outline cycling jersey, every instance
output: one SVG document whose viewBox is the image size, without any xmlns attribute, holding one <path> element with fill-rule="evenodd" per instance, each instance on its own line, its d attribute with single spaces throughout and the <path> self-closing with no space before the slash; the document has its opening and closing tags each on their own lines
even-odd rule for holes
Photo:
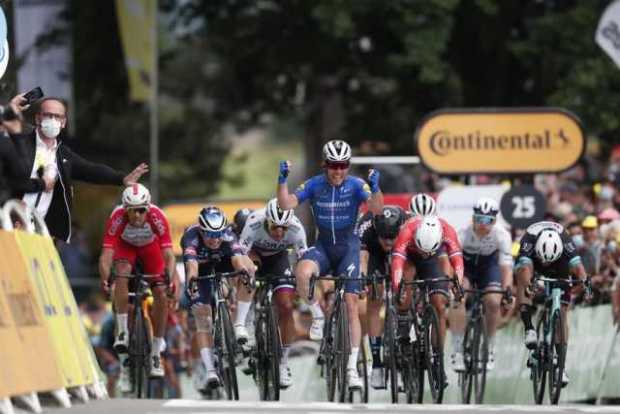
<svg viewBox="0 0 620 414">
<path fill-rule="evenodd" d="M 350 234 L 354 233 L 360 205 L 371 197 L 370 187 L 360 178 L 348 175 L 340 186 L 332 186 L 325 175 L 321 174 L 311 178 L 301 185 L 295 192 L 299 205 L 306 200 L 310 201 L 315 221 L 319 231 L 319 239 L 324 243 L 335 244 L 347 240 Z"/>
<path fill-rule="evenodd" d="M 395 286 L 397 281 L 393 278 L 398 271 L 402 271 L 405 261 L 410 257 L 421 257 L 425 255 L 418 249 L 414 239 L 417 229 L 423 221 L 423 216 L 418 216 L 410 219 L 403 225 L 392 250 L 392 280 Z M 449 258 L 451 264 L 459 279 L 463 276 L 464 268 L 462 253 L 460 244 L 456 232 L 453 227 L 444 220 L 440 218 L 443 234 L 442 247 Z M 442 252 L 438 251 L 435 255 Z"/>
<path fill-rule="evenodd" d="M 512 247 L 511 237 L 508 231 L 495 224 L 487 235 L 480 237 L 475 233 L 473 223 L 459 232 L 459 238 L 462 247 L 464 260 L 465 276 L 477 286 L 480 290 L 490 286 L 501 287 L 501 276 L 500 265 L 512 266 L 513 263 L 511 251 Z"/>
<path fill-rule="evenodd" d="M 199 264 L 198 276 L 205 276 L 212 272 L 230 272 L 234 270 L 231 261 L 231 257 L 243 255 L 243 250 L 230 227 L 226 229 L 222 237 L 222 241 L 218 248 L 212 249 L 206 246 L 204 242 L 202 231 L 198 225 L 193 225 L 186 229 L 181 240 L 181 246 L 183 253 L 183 259 L 184 263 L 194 260 Z M 212 279 L 200 279 L 198 283 L 199 297 L 192 299 L 186 296 L 185 302 L 193 305 L 198 303 L 214 305 L 212 293 L 214 287 Z"/>
<path fill-rule="evenodd" d="M 135 226 L 129 223 L 125 209 L 121 206 L 114 209 L 106 224 L 106 229 L 103 240 L 103 247 L 113 249 L 114 253 L 113 260 L 128 262 L 134 269 L 137 258 L 141 260 L 145 274 L 162 276 L 150 279 L 150 284 L 161 284 L 164 280 L 165 263 L 161 249 L 172 247 L 169 225 L 166 217 L 162 210 L 151 204 L 146 214 L 144 224 L 140 226 Z"/>
<path fill-rule="evenodd" d="M 358 231 L 361 243 L 360 248 L 368 252 L 371 260 L 379 263 L 383 263 L 387 262 L 390 254 L 390 252 L 386 252 L 379 243 L 378 236 L 373 224 L 373 218 L 374 216 L 372 212 L 368 212 L 359 220 Z M 371 273 L 370 268 L 367 272 Z"/>
<path fill-rule="evenodd" d="M 571 238 L 562 225 L 553 222 L 543 221 L 534 224 L 527 228 L 526 232 L 521 240 L 519 254 L 517 260 L 516 269 L 526 265 L 532 265 L 535 272 L 551 278 L 566 278 L 569 274 L 571 268 L 581 264 L 581 259 L 576 250 Z M 563 245 L 563 252 L 559 259 L 552 263 L 546 265 L 541 262 L 535 251 L 535 246 L 539 236 L 542 231 L 547 229 L 554 230 L 560 234 Z"/>
<path fill-rule="evenodd" d="M 265 213 L 265 208 L 254 212 L 249 216 L 240 237 L 239 243 L 246 253 L 252 250 L 261 256 L 272 256 L 293 246 L 299 258 L 307 249 L 306 234 L 303 226 L 297 217 L 293 217 L 289 224 L 288 229 L 283 239 L 278 241 L 274 239 L 269 235 L 268 224 Z"/>
</svg>

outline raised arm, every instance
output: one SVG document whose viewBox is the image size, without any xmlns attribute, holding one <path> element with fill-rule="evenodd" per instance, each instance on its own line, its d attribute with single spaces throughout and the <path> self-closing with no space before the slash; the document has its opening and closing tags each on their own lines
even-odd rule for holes
<svg viewBox="0 0 620 414">
<path fill-rule="evenodd" d="M 286 210 L 290 209 L 294 209 L 299 203 L 297 196 L 289 193 L 287 181 L 290 168 L 290 161 L 280 161 L 280 171 L 278 179 L 277 196 L 278 204 L 280 208 Z"/>
</svg>

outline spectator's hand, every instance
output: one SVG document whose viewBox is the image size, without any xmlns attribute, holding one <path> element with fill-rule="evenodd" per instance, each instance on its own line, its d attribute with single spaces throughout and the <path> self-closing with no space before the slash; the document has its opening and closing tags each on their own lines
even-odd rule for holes
<svg viewBox="0 0 620 414">
<path fill-rule="evenodd" d="M 14 104 L 12 100 L 9 105 L 11 109 L 17 116 L 15 119 L 2 121 L 2 126 L 6 129 L 9 134 L 17 134 L 22 133 L 23 129 L 23 119 L 20 108 L 17 104 Z"/>
<path fill-rule="evenodd" d="M 107 298 L 110 295 L 111 291 L 111 286 L 108 279 L 105 279 L 101 278 L 100 280 L 101 288 Z"/>
<path fill-rule="evenodd" d="M 149 166 L 145 163 L 141 163 L 130 173 L 126 176 L 125 176 L 123 180 L 123 184 L 126 186 L 132 185 L 138 182 L 142 175 L 143 175 L 149 171 Z"/>
<path fill-rule="evenodd" d="M 45 184 L 45 192 L 49 192 L 53 191 L 57 178 L 58 171 L 55 164 L 48 164 L 43 171 L 42 178 Z"/>
<path fill-rule="evenodd" d="M 28 109 L 30 106 L 27 102 L 26 97 L 25 99 L 24 94 L 19 94 L 17 95 L 11 99 L 10 104 L 12 106 L 14 106 L 19 109 L 20 112 Z"/>
</svg>

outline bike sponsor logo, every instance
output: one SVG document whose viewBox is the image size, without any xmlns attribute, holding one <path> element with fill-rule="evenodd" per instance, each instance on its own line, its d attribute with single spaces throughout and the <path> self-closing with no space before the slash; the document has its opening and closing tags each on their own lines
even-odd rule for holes
<svg viewBox="0 0 620 414">
<path fill-rule="evenodd" d="M 486 109 L 482 108 L 475 111 L 457 110 L 442 110 L 430 115 L 421 125 L 416 132 L 416 138 L 419 155 L 426 166 L 438 173 L 453 174 L 558 172 L 572 167 L 580 158 L 585 148 L 585 137 L 579 121 L 576 116 L 569 112 L 558 108 Z"/>
</svg>

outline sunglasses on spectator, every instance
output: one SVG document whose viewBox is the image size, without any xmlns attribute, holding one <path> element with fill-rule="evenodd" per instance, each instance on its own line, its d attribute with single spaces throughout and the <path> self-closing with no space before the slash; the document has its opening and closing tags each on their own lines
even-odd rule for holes
<svg viewBox="0 0 620 414">
<path fill-rule="evenodd" d="M 127 209 L 130 211 L 141 215 L 146 213 L 149 210 L 145 207 L 141 207 L 137 208 L 133 208 Z"/>
<path fill-rule="evenodd" d="M 496 218 L 493 216 L 477 214 L 474 214 L 474 222 L 477 224 L 484 224 L 488 225 L 494 223 Z"/>
<path fill-rule="evenodd" d="M 331 162 L 327 161 L 325 164 L 328 169 L 340 170 L 344 170 L 349 168 L 351 163 L 347 162 Z"/>
<path fill-rule="evenodd" d="M 42 112 L 41 115 L 44 118 L 52 118 L 61 121 L 65 119 L 66 115 L 62 114 L 58 114 L 49 112 Z"/>
</svg>

